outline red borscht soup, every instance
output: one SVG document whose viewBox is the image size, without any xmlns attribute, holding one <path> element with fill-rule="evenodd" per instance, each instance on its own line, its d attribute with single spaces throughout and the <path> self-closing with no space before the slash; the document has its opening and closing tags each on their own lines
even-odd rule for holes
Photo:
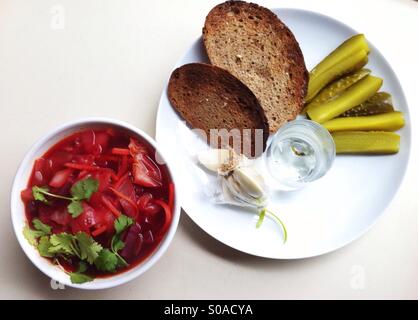
<svg viewBox="0 0 418 320">
<path fill-rule="evenodd" d="M 28 224 L 24 231 L 25 236 L 38 250 L 40 255 L 62 266 L 70 276 L 73 283 L 81 283 L 127 270 L 138 264 L 152 254 L 169 229 L 174 208 L 174 187 L 166 166 L 157 162 L 155 156 L 155 150 L 145 141 L 124 131 L 111 129 L 86 130 L 72 134 L 56 144 L 41 157 L 35 161 L 27 189 L 23 190 L 21 194 L 25 207 Z"/>
</svg>

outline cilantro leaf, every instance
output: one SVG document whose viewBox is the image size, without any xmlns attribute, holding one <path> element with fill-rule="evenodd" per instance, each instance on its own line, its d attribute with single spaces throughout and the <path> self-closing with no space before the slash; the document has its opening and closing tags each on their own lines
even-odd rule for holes
<svg viewBox="0 0 418 320">
<path fill-rule="evenodd" d="M 85 233 L 83 232 L 79 232 L 74 236 L 77 240 L 79 249 L 80 249 L 80 259 L 85 260 L 90 264 L 93 264 L 95 259 L 97 258 L 99 253 L 102 249 L 102 246 L 98 243 L 91 237 Z"/>
<path fill-rule="evenodd" d="M 74 284 L 80 284 L 92 281 L 94 280 L 94 277 L 88 275 L 83 272 L 86 272 L 88 268 L 88 266 L 84 261 L 80 261 L 78 265 L 78 268 L 76 272 L 68 272 L 64 271 L 70 276 L 70 281 Z"/>
<path fill-rule="evenodd" d="M 78 248 L 77 244 L 73 235 L 63 232 L 65 233 L 54 234 L 50 236 L 50 239 L 51 247 L 47 250 L 51 253 L 59 254 L 60 252 L 61 254 L 74 255 L 80 257 L 79 249 Z"/>
<path fill-rule="evenodd" d="M 49 189 L 46 185 L 45 187 L 33 186 L 32 189 L 32 193 L 34 197 L 35 200 L 41 201 L 47 204 L 49 204 L 49 202 L 46 198 L 45 196 L 49 196 L 55 198 L 73 201 L 73 198 L 68 197 L 51 193 L 50 194 Z"/>
<path fill-rule="evenodd" d="M 85 274 L 80 273 L 76 272 L 75 273 L 73 272 L 74 273 L 69 273 L 71 282 L 74 284 L 80 284 L 93 281 L 94 279 L 94 278 Z"/>
<path fill-rule="evenodd" d="M 51 234 L 52 230 L 52 227 L 48 225 L 43 223 L 40 219 L 36 218 L 32 220 L 32 223 L 35 229 L 42 232 L 46 235 L 47 235 Z"/>
<path fill-rule="evenodd" d="M 74 199 L 77 200 L 82 200 L 86 199 L 89 200 L 92 194 L 98 190 L 99 183 L 98 180 L 89 177 L 89 178 L 80 181 L 73 185 L 71 189 L 71 193 Z"/>
<path fill-rule="evenodd" d="M 125 244 L 124 243 L 120 238 L 120 234 L 115 234 L 111 242 L 111 249 L 117 258 L 118 261 L 117 266 L 120 267 L 125 267 L 129 265 L 119 254 L 118 251 L 119 251 L 124 248 Z"/>
<path fill-rule="evenodd" d="M 112 238 L 111 243 L 111 249 L 116 253 L 124 247 L 124 243 L 123 242 L 120 238 L 121 233 L 126 230 L 129 226 L 133 224 L 133 219 L 127 216 L 123 215 L 122 215 L 114 221 L 115 234 Z"/>
<path fill-rule="evenodd" d="M 74 218 L 78 217 L 83 211 L 82 203 L 81 200 L 89 200 L 93 193 L 97 191 L 99 186 L 99 180 L 95 179 L 89 177 L 74 184 L 70 190 L 72 197 L 68 197 L 51 193 L 49 191 L 49 187 L 41 187 L 35 186 L 31 189 L 35 200 L 41 201 L 48 204 L 49 202 L 45 196 L 71 201 L 67 208 L 69 212 L 72 216 Z"/>
<path fill-rule="evenodd" d="M 117 266 L 119 267 L 123 267 L 128 266 L 128 264 L 118 253 L 118 251 L 122 249 L 125 245 L 123 241 L 120 238 L 121 235 L 123 231 L 124 231 L 135 222 L 134 221 L 133 219 L 125 215 L 120 215 L 114 222 L 115 233 L 111 241 L 111 249 L 117 258 Z"/>
<path fill-rule="evenodd" d="M 79 264 L 77 271 L 77 273 L 81 273 L 85 272 L 88 268 L 88 266 L 84 261 L 80 261 Z"/>
<path fill-rule="evenodd" d="M 118 258 L 115 253 L 114 253 L 108 249 L 104 249 L 102 250 L 101 250 L 97 258 L 94 262 L 95 265 L 97 269 L 101 271 L 112 272 L 116 271 L 116 269 L 118 265 Z"/>
<path fill-rule="evenodd" d="M 47 204 L 49 204 L 49 202 L 46 198 L 44 194 L 49 192 L 49 188 L 47 187 L 32 186 L 32 194 L 35 200 L 37 200 Z"/>
<path fill-rule="evenodd" d="M 28 225 L 25 226 L 23 230 L 23 234 L 30 244 L 34 246 L 38 246 L 38 238 L 45 236 L 51 233 L 52 229 L 53 228 L 41 222 L 39 219 L 35 218 L 32 222 L 35 229 L 35 230 L 31 229 Z"/>
<path fill-rule="evenodd" d="M 27 224 L 23 229 L 23 234 L 24 236 L 28 241 L 31 245 L 36 246 L 38 245 L 38 241 L 37 238 L 38 238 L 44 235 L 45 234 L 41 231 L 31 229 Z"/>
<path fill-rule="evenodd" d="M 117 235 L 118 234 L 122 233 L 125 230 L 131 225 L 134 223 L 133 219 L 127 216 L 122 214 L 114 221 L 114 227 Z"/>
<path fill-rule="evenodd" d="M 93 264 L 99 253 L 102 249 L 102 246 L 98 243 L 90 236 L 83 232 L 79 232 L 75 235 L 66 233 L 54 234 L 50 236 L 50 247 L 48 248 L 48 252 L 54 254 L 61 254 L 73 256 L 76 256 L 82 260 L 86 260 L 89 264 Z"/>
<path fill-rule="evenodd" d="M 82 204 L 82 202 L 77 200 L 73 200 L 67 207 L 68 211 L 71 215 L 74 218 L 78 217 L 83 211 L 84 210 Z"/>
<path fill-rule="evenodd" d="M 48 236 L 42 236 L 39 241 L 37 248 L 41 256 L 46 257 L 54 257 L 54 253 L 50 253 L 49 249 L 51 246 L 51 244 Z"/>
<path fill-rule="evenodd" d="M 117 252 L 124 248 L 125 245 L 123 241 L 118 238 L 119 239 L 114 240 L 112 245 L 112 249 L 116 252 Z"/>
<path fill-rule="evenodd" d="M 83 273 L 86 272 L 88 268 L 88 266 L 84 261 L 80 261 L 76 272 L 69 273 L 71 282 L 75 284 L 80 284 L 94 280 L 94 278 L 88 275 L 87 275 Z"/>
</svg>

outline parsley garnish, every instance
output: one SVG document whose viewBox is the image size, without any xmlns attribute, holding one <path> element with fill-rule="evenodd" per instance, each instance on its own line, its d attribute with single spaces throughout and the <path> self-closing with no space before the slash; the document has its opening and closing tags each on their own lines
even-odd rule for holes
<svg viewBox="0 0 418 320">
<path fill-rule="evenodd" d="M 98 270 L 110 272 L 115 272 L 119 262 L 118 260 L 118 256 L 114 253 L 108 249 L 104 249 L 100 251 L 100 252 L 97 259 L 94 262 L 94 263 Z"/>
<path fill-rule="evenodd" d="M 128 266 L 128 264 L 117 252 L 123 248 L 125 244 L 124 243 L 120 238 L 122 233 L 130 226 L 134 223 L 133 219 L 127 216 L 123 215 L 120 215 L 114 222 L 115 233 L 112 238 L 111 243 L 111 249 L 116 256 L 118 260 L 118 265 L 121 266 Z"/>
<path fill-rule="evenodd" d="M 29 226 L 25 226 L 23 232 L 28 241 L 37 248 L 41 256 L 51 258 L 55 258 L 59 257 L 67 259 L 74 257 L 80 259 L 78 271 L 74 272 L 67 272 L 72 282 L 78 284 L 94 280 L 90 276 L 83 273 L 88 269 L 88 265 L 94 265 L 98 270 L 106 272 L 115 272 L 118 267 L 124 267 L 129 265 L 117 252 L 124 247 L 124 243 L 121 239 L 121 234 L 134 223 L 133 219 L 122 214 L 114 223 L 115 233 L 111 241 L 111 249 L 104 248 L 90 236 L 84 232 L 79 232 L 74 235 L 69 233 L 64 232 L 56 234 L 51 234 L 52 227 L 43 223 L 37 218 L 32 221 L 35 230 L 30 228 Z"/>
<path fill-rule="evenodd" d="M 55 256 L 55 254 L 50 251 L 51 245 L 50 240 L 48 236 L 42 236 L 39 241 L 37 248 L 41 256 L 51 258 Z"/>
<path fill-rule="evenodd" d="M 74 284 L 80 284 L 93 281 L 94 279 L 94 278 L 85 274 L 79 273 L 80 272 L 76 272 L 74 273 L 69 273 L 71 282 Z"/>
<path fill-rule="evenodd" d="M 75 237 L 77 241 L 79 250 L 80 250 L 80 259 L 85 260 L 90 264 L 93 264 L 99 253 L 102 249 L 102 246 L 98 243 L 91 237 L 85 233 L 83 232 L 78 232 L 75 236 Z"/>
<path fill-rule="evenodd" d="M 42 232 L 46 235 L 51 234 L 52 230 L 52 227 L 48 225 L 43 223 L 40 219 L 36 218 L 32 220 L 32 223 L 35 229 Z"/>
<path fill-rule="evenodd" d="M 31 229 L 30 227 L 26 225 L 23 230 L 23 234 L 30 244 L 34 246 L 37 246 L 38 242 L 37 239 L 45 234 L 43 232 Z"/>
<path fill-rule="evenodd" d="M 82 261 L 79 264 L 78 270 L 76 272 L 72 272 L 68 273 L 70 277 L 71 282 L 75 284 L 80 284 L 94 280 L 94 278 L 83 273 L 88 269 L 88 268 L 87 264 Z"/>
<path fill-rule="evenodd" d="M 49 192 L 49 188 L 45 187 L 33 186 L 32 192 L 34 199 L 48 204 L 49 202 L 45 196 L 71 201 L 67 207 L 68 211 L 72 216 L 74 218 L 78 217 L 83 211 L 82 200 L 89 200 L 93 193 L 97 191 L 99 184 L 98 180 L 92 178 L 88 178 L 78 182 L 72 186 L 71 190 L 70 190 L 72 197 L 68 197 L 54 194 Z"/>
<path fill-rule="evenodd" d="M 33 186 L 32 191 L 33 196 L 35 200 L 43 202 L 47 204 L 50 202 L 45 198 L 45 194 L 47 194 L 49 190 L 49 188 L 47 187 L 43 187 Z"/>
<path fill-rule="evenodd" d="M 26 225 L 23 230 L 23 233 L 28 242 L 34 246 L 38 246 L 38 238 L 44 236 L 51 234 L 52 229 L 53 228 L 41 222 L 39 219 L 35 218 L 32 222 L 33 226 L 34 226 L 35 230 L 31 229 L 30 227 Z"/>
<path fill-rule="evenodd" d="M 111 249 L 104 249 L 100 251 L 97 258 L 94 262 L 95 266 L 101 271 L 114 272 L 116 271 L 117 267 L 125 267 L 129 264 L 120 256 L 118 252 L 124 247 L 124 243 L 120 238 L 123 232 L 130 226 L 134 223 L 133 219 L 125 215 L 121 215 L 114 222 L 115 233 L 111 241 Z"/>
<path fill-rule="evenodd" d="M 89 264 L 93 264 L 95 259 L 98 257 L 98 253 L 102 250 L 102 246 L 98 243 L 90 236 L 83 232 L 79 232 L 75 235 L 65 233 L 53 234 L 50 238 L 50 245 L 49 252 L 56 254 L 62 254 L 66 255 L 75 256 L 82 260 L 86 260 Z"/>
<path fill-rule="evenodd" d="M 114 235 L 119 235 L 124 231 L 131 225 L 133 224 L 133 219 L 125 215 L 120 215 L 114 222 L 114 226 L 116 234 Z"/>
<path fill-rule="evenodd" d="M 72 234 L 67 233 L 63 232 L 64 233 L 55 234 L 51 235 L 50 238 L 51 247 L 49 248 L 49 252 L 56 254 L 59 254 L 81 257 L 76 239 Z"/>
<path fill-rule="evenodd" d="M 74 218 L 78 217 L 83 211 L 82 202 L 77 200 L 72 200 L 70 204 L 67 207 L 68 211 L 71 215 Z"/>
<path fill-rule="evenodd" d="M 71 189 L 71 193 L 74 199 L 81 200 L 85 199 L 89 200 L 92 195 L 92 194 L 98 190 L 99 183 L 97 179 L 89 178 L 82 180 L 73 185 Z"/>
</svg>

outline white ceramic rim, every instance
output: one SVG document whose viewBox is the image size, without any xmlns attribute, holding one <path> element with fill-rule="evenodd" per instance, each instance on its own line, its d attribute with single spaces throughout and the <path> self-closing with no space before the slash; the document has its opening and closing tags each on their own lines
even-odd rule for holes
<svg viewBox="0 0 418 320">
<path fill-rule="evenodd" d="M 31 147 L 24 157 L 18 169 L 13 182 L 11 197 L 11 217 L 14 231 L 17 239 L 22 249 L 26 255 L 39 270 L 52 279 L 56 280 L 65 285 L 76 288 L 90 290 L 111 288 L 128 282 L 141 275 L 155 264 L 165 252 L 172 241 L 178 225 L 180 216 L 179 192 L 175 189 L 174 207 L 173 218 L 169 230 L 159 245 L 151 255 L 137 266 L 125 272 L 104 278 L 98 278 L 90 282 L 82 284 L 72 284 L 68 276 L 60 267 L 55 266 L 46 259 L 40 256 L 36 248 L 29 244 L 22 232 L 22 219 L 26 224 L 26 217 L 24 211 L 17 209 L 22 202 L 20 195 L 22 182 L 23 180 L 26 185 L 29 177 L 26 172 L 28 167 L 31 173 L 34 161 L 37 157 L 41 156 L 40 149 L 45 147 L 50 148 L 55 142 L 48 142 L 56 136 L 65 131 L 72 130 L 75 132 L 83 127 L 90 125 L 109 125 L 118 127 L 130 131 L 134 134 L 139 136 L 148 142 L 156 151 L 167 166 L 168 171 L 175 186 L 177 181 L 175 174 L 166 160 L 169 159 L 164 154 L 157 146 L 156 141 L 143 131 L 128 123 L 120 120 L 103 117 L 88 117 L 70 121 L 63 124 L 54 129 L 43 136 Z"/>
</svg>

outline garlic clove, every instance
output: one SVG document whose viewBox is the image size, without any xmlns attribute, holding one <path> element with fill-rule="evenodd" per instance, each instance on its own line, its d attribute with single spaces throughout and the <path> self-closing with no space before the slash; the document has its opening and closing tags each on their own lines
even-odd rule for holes
<svg viewBox="0 0 418 320">
<path fill-rule="evenodd" d="M 231 149 L 208 149 L 198 155 L 198 159 L 199 163 L 209 170 L 218 173 L 217 171 L 228 172 L 234 169 L 238 164 L 240 160 L 239 156 Z"/>
<path fill-rule="evenodd" d="M 218 169 L 222 164 L 223 163 L 227 161 L 229 157 L 229 150 L 227 149 L 208 149 L 198 155 L 198 161 L 205 167 L 209 170 L 215 172 L 217 172 Z"/>
<path fill-rule="evenodd" d="M 245 202 L 239 199 L 232 193 L 229 185 L 226 179 L 222 178 L 221 183 L 221 187 L 222 191 L 223 199 L 225 202 L 230 204 L 243 206 L 247 206 L 249 205 Z"/>
<path fill-rule="evenodd" d="M 254 170 L 249 167 L 241 167 L 235 169 L 232 174 L 233 178 L 239 186 L 242 192 L 247 194 L 254 198 L 261 198 L 265 196 L 264 185 L 262 177 Z"/>
<path fill-rule="evenodd" d="M 227 189 L 233 197 L 236 202 L 243 202 L 252 206 L 254 206 L 254 201 L 255 199 L 250 196 L 242 191 L 239 186 L 235 181 L 232 176 L 225 177 L 224 184 L 225 185 Z"/>
<path fill-rule="evenodd" d="M 236 201 L 244 203 L 253 207 L 261 207 L 265 206 L 267 199 L 264 194 L 264 191 L 260 197 L 254 197 L 247 192 L 245 188 L 243 188 L 241 184 L 236 180 L 233 174 L 223 179 L 225 185 L 228 189 L 230 193 L 234 196 Z"/>
<path fill-rule="evenodd" d="M 200 164 L 209 170 L 218 174 L 218 180 L 220 184 L 221 192 L 219 195 L 223 202 L 241 206 L 261 208 L 267 204 L 268 199 L 267 190 L 263 178 L 252 166 L 252 162 L 244 156 L 236 154 L 233 149 L 210 149 L 198 154 L 198 160 Z"/>
</svg>

